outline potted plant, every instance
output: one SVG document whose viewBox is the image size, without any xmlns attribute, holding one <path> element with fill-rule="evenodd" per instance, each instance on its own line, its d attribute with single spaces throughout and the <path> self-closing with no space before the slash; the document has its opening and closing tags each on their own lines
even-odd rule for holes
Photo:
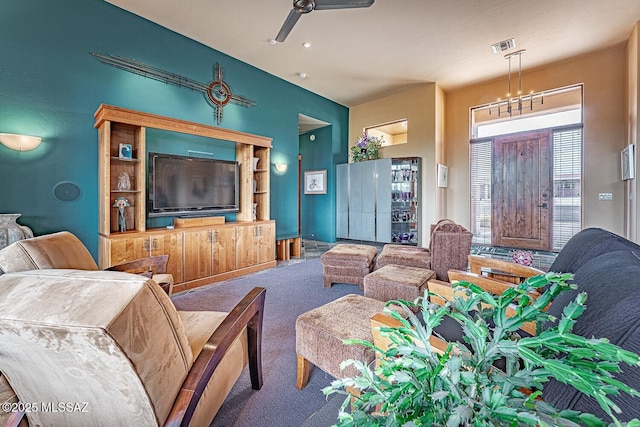
<svg viewBox="0 0 640 427">
<path fill-rule="evenodd" d="M 384 141 L 383 138 L 368 135 L 365 131 L 363 135 L 358 138 L 355 144 L 350 149 L 352 160 L 356 162 L 367 160 L 374 160 L 379 158 L 379 150 Z"/>
<path fill-rule="evenodd" d="M 444 305 L 430 304 L 427 293 L 415 302 L 395 301 L 406 313 L 406 318 L 388 309 L 388 314 L 400 322 L 401 326 L 381 328 L 381 332 L 388 336 L 392 343 L 387 349 L 381 349 L 366 341 L 348 342 L 374 348 L 378 353 L 378 363 L 375 368 L 358 361 L 344 361 L 343 365 L 354 364 L 360 372 L 358 377 L 339 379 L 323 390 L 324 394 L 343 393 L 348 396 L 339 412 L 337 426 L 397 426 L 566 425 L 600 426 L 610 423 L 593 415 L 557 409 L 540 398 L 544 384 L 551 378 L 569 384 L 595 399 L 616 425 L 620 425 L 615 415 L 618 409 L 609 397 L 620 392 L 640 396 L 639 392 L 614 379 L 613 374 L 619 371 L 621 363 L 640 366 L 640 357 L 602 339 L 588 339 L 571 332 L 576 320 L 585 310 L 586 294 L 580 293 L 565 307 L 561 319 L 553 319 L 544 310 L 558 294 L 574 287 L 569 274 L 550 273 L 533 277 L 500 295 L 494 295 L 473 284 L 459 282 L 455 296 Z M 461 325 L 467 344 L 449 343 L 444 354 L 439 354 L 429 346 L 429 337 L 446 316 L 454 319 Z M 518 331 L 527 322 L 536 321 L 537 325 L 550 320 L 558 321 L 534 336 L 521 336 Z M 410 309 L 420 305 L 422 321 Z M 531 291 L 545 288 L 536 299 L 530 297 Z M 505 362 L 503 370 L 496 368 L 495 363 L 500 358 Z M 507 316 L 508 307 L 515 308 L 515 315 Z M 635 419 L 629 425 L 640 425 Z M 346 410 L 351 402 L 351 411 Z"/>
</svg>

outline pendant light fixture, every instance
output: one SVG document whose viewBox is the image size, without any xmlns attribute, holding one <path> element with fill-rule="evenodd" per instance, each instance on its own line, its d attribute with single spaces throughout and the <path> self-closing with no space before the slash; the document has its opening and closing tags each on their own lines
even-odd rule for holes
<svg viewBox="0 0 640 427">
<path fill-rule="evenodd" d="M 498 118 L 505 112 L 511 117 L 515 111 L 520 115 L 525 110 L 533 111 L 534 102 L 534 98 L 540 97 L 541 106 L 544 102 L 544 93 L 534 94 L 532 90 L 528 95 L 522 95 L 522 55 L 526 52 L 525 48 L 508 54 L 504 56 L 508 61 L 508 90 L 506 99 L 501 101 L 500 97 L 495 104 L 490 105 L 489 114 L 491 115 L 492 111 L 492 107 L 497 107 Z M 512 93 L 512 59 L 517 58 L 518 63 L 517 84 L 517 94 Z"/>
</svg>

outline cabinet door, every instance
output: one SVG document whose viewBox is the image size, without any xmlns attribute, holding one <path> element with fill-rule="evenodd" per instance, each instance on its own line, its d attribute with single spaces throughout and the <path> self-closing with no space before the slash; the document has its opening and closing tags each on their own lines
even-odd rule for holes
<svg viewBox="0 0 640 427">
<path fill-rule="evenodd" d="M 349 205 L 348 207 L 349 197 L 348 191 L 349 187 L 349 164 L 341 164 L 336 166 L 336 238 L 349 238 Z"/>
<path fill-rule="evenodd" d="M 150 253 L 149 238 L 148 236 L 139 236 L 141 237 L 136 237 L 113 239 L 110 240 L 110 261 L 108 267 L 126 262 L 148 257 Z"/>
<path fill-rule="evenodd" d="M 171 232 L 166 234 L 150 236 L 150 240 L 151 256 L 164 255 L 169 255 L 167 267 L 167 273 L 169 273 L 173 276 L 175 284 L 183 281 L 183 261 L 182 232 Z"/>
<path fill-rule="evenodd" d="M 237 235 L 237 268 L 239 269 L 257 264 L 257 256 L 258 252 L 257 247 L 257 236 L 258 230 L 255 225 L 244 225 L 236 227 Z"/>
<path fill-rule="evenodd" d="M 212 255 L 212 237 L 210 229 L 200 231 L 185 231 L 183 234 L 183 241 L 184 245 L 183 258 L 184 262 L 183 269 L 183 273 L 184 281 L 194 280 L 212 275 L 212 267 L 211 263 Z"/>
<path fill-rule="evenodd" d="M 349 220 L 349 232 L 348 237 L 349 239 L 360 240 L 362 239 L 362 198 L 363 196 L 361 192 L 362 168 L 362 162 L 349 164 Z"/>
<path fill-rule="evenodd" d="M 234 270 L 236 267 L 236 227 L 225 227 L 212 230 L 213 236 L 213 256 L 212 260 L 213 266 L 213 273 L 216 274 Z"/>
<path fill-rule="evenodd" d="M 356 186 L 361 196 L 361 213 L 372 214 L 375 212 L 376 204 L 376 181 L 375 177 L 376 169 L 376 161 L 364 161 L 359 163 L 361 169 L 359 181 L 352 181 L 351 185 Z M 363 234 L 375 234 L 375 228 L 372 233 L 371 233 L 363 228 Z"/>
<path fill-rule="evenodd" d="M 258 256 L 257 263 L 263 263 L 275 260 L 275 224 L 273 223 L 261 224 L 263 225 L 258 226 Z"/>
<path fill-rule="evenodd" d="M 387 243 L 391 242 L 391 201 L 392 197 L 391 178 L 391 158 L 376 160 L 376 170 L 375 174 L 376 178 L 376 236 L 375 241 Z"/>
</svg>

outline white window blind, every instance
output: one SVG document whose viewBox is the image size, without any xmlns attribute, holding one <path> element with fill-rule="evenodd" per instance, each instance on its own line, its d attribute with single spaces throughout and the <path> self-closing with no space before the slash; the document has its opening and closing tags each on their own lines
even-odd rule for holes
<svg viewBox="0 0 640 427">
<path fill-rule="evenodd" d="M 582 128 L 577 128 L 553 131 L 553 182 L 554 186 L 553 203 L 553 250 L 561 250 L 565 243 L 582 228 L 581 192 L 582 184 Z"/>
<path fill-rule="evenodd" d="M 473 243 L 491 245 L 491 239 L 491 153 L 492 139 L 481 141 L 473 141 L 470 146 L 470 161 L 471 223 L 471 230 L 473 234 Z"/>
</svg>

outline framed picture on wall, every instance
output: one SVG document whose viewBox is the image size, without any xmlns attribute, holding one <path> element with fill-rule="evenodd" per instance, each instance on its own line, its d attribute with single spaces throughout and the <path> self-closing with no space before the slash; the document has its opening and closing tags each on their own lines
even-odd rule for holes
<svg viewBox="0 0 640 427">
<path fill-rule="evenodd" d="M 326 194 L 326 190 L 327 170 L 323 170 L 305 171 L 304 173 L 304 194 Z"/>
<path fill-rule="evenodd" d="M 627 180 L 635 178 L 635 173 L 634 150 L 634 145 L 629 145 L 623 149 L 621 153 L 621 168 L 622 180 Z"/>
<path fill-rule="evenodd" d="M 447 188 L 448 184 L 448 168 L 447 166 L 442 164 L 438 164 L 437 167 L 437 186 L 441 188 Z"/>
</svg>

